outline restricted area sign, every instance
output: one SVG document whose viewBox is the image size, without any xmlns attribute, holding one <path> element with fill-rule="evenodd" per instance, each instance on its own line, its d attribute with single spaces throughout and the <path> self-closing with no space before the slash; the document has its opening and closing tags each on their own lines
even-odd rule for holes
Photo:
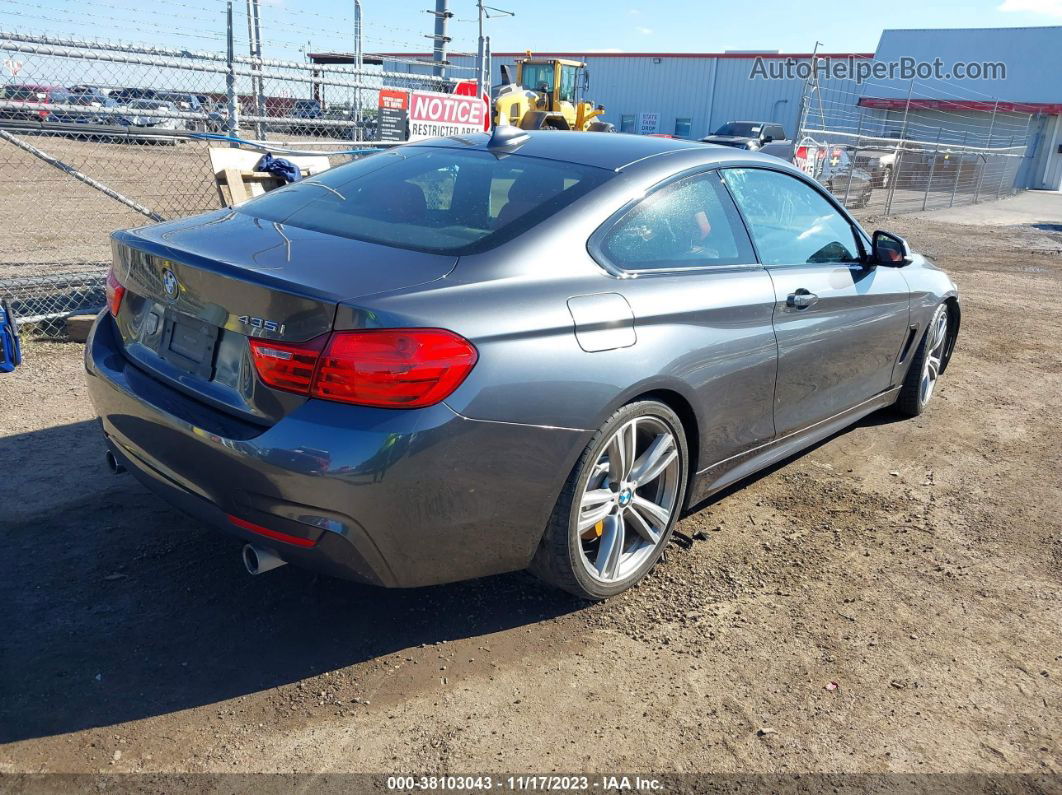
<svg viewBox="0 0 1062 795">
<path fill-rule="evenodd" d="M 472 93 L 455 94 L 417 90 L 409 91 L 388 88 L 380 90 L 379 101 L 381 139 L 387 141 L 413 141 L 428 138 L 467 135 L 489 129 L 489 104 L 486 98 Z"/>
</svg>

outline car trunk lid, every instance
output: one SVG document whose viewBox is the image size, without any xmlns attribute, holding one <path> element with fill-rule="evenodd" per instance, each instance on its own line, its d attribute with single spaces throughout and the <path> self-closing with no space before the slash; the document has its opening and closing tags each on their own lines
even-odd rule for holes
<svg viewBox="0 0 1062 795">
<path fill-rule="evenodd" d="M 215 406 L 264 423 L 273 423 L 306 398 L 265 387 L 256 377 L 247 342 L 248 336 L 300 343 L 330 332 L 339 302 L 425 283 L 447 276 L 457 262 L 455 257 L 410 251 L 296 228 L 227 210 L 150 227 L 115 233 L 112 239 L 115 275 L 127 291 L 117 321 L 126 355 L 164 381 Z"/>
</svg>

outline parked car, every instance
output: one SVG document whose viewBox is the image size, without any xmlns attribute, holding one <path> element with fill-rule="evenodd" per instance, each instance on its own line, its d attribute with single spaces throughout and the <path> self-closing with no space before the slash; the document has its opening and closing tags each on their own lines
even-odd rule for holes
<svg viewBox="0 0 1062 795">
<path fill-rule="evenodd" d="M 76 109 L 51 111 L 49 120 L 54 122 L 72 124 L 111 125 L 119 125 L 118 104 L 106 94 L 94 89 L 71 89 L 69 93 L 63 95 L 56 103 L 75 107 Z"/>
<path fill-rule="evenodd" d="M 295 101 L 289 113 L 290 117 L 299 120 L 287 125 L 291 133 L 305 135 L 317 135 L 322 133 L 322 126 L 314 123 L 321 118 L 323 113 L 320 102 L 312 99 L 301 99 Z"/>
<path fill-rule="evenodd" d="M 116 89 L 110 92 L 109 96 L 122 106 L 136 100 L 158 100 L 158 93 L 155 89 L 138 87 L 126 87 Z"/>
<path fill-rule="evenodd" d="M 679 515 L 711 495 L 888 405 L 909 416 L 923 413 L 952 354 L 960 321 L 956 287 L 943 272 L 892 234 L 866 232 L 822 187 L 788 163 L 753 152 L 643 136 L 575 135 L 501 128 L 494 134 L 427 140 L 353 161 L 231 208 L 114 234 L 107 302 L 86 343 L 87 381 L 114 471 L 127 470 L 174 505 L 245 541 L 244 561 L 253 574 L 287 562 L 387 586 L 419 586 L 527 568 L 584 599 L 604 599 L 638 582 L 662 555 Z"/>
<path fill-rule="evenodd" d="M 144 131 L 148 130 L 158 133 L 174 132 L 185 129 L 184 121 L 173 116 L 157 115 L 153 112 L 166 112 L 176 113 L 176 109 L 172 103 L 158 100 L 133 100 L 124 106 L 125 113 L 117 118 L 117 123 L 138 131 Z M 163 143 L 176 146 L 177 138 L 152 135 L 145 135 L 136 139 L 141 143 Z M 153 113 L 148 114 L 145 110 Z"/>
<path fill-rule="evenodd" d="M 896 144 L 890 144 L 876 139 L 870 148 L 860 145 L 855 156 L 855 162 L 857 166 L 866 170 L 871 174 L 875 187 L 882 188 L 888 188 L 891 183 L 896 170 L 897 157 L 903 145 L 901 140 L 902 136 L 900 131 L 893 130 L 885 133 L 884 138 L 896 139 Z"/>
<path fill-rule="evenodd" d="M 788 138 L 782 125 L 772 122 L 750 121 L 738 121 L 725 123 L 714 133 L 701 139 L 703 142 L 760 152 L 778 157 L 788 162 L 792 161 L 794 146 L 793 141 Z"/>
<path fill-rule="evenodd" d="M 182 113 L 188 113 L 203 114 L 203 119 L 189 118 L 179 120 L 179 128 L 195 131 L 206 131 L 208 126 L 208 116 L 198 95 L 193 93 L 166 91 L 157 92 L 157 100 L 168 102 L 178 111 Z"/>
<path fill-rule="evenodd" d="M 854 165 L 849 147 L 841 145 L 827 145 L 821 153 L 818 161 L 816 179 L 848 207 L 863 208 L 869 204 L 873 190 L 873 179 L 871 173 Z"/>
<path fill-rule="evenodd" d="M 207 98 L 207 101 L 201 103 L 202 108 L 206 115 L 206 132 L 223 133 L 228 130 L 229 110 L 226 102 L 217 101 Z"/>
<path fill-rule="evenodd" d="M 51 113 L 46 109 L 34 109 L 22 106 L 40 104 L 52 104 L 65 97 L 66 90 L 55 86 L 32 84 L 8 84 L 3 87 L 0 96 L 4 103 L 0 108 L 0 119 L 5 119 L 25 121 L 47 121 Z"/>
</svg>

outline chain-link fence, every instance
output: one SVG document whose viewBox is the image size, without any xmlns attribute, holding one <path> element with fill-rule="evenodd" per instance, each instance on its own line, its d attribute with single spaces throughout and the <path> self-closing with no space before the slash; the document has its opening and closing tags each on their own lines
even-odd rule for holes
<svg viewBox="0 0 1062 795">
<path fill-rule="evenodd" d="M 848 206 L 888 214 L 950 207 L 1003 197 L 1022 189 L 1034 116 L 1018 104 L 1003 102 L 959 84 L 912 80 L 899 83 L 836 81 L 821 83 L 811 79 L 805 91 L 794 162 L 817 179 Z"/>
<path fill-rule="evenodd" d="M 235 35 L 243 28 L 222 3 L 198 0 L 210 4 L 210 20 L 195 20 L 210 43 L 225 45 L 215 50 L 124 44 L 92 38 L 0 29 L 3 74 L 0 91 L 0 224 L 7 234 L 0 255 L 0 298 L 9 298 L 24 332 L 62 336 L 67 316 L 103 307 L 103 278 L 110 257 L 109 238 L 111 231 L 219 208 L 221 202 L 208 147 L 231 145 L 228 141 L 203 139 L 203 135 L 232 136 L 329 156 L 332 166 L 351 158 L 350 151 L 371 148 L 377 136 L 378 95 L 381 88 L 449 90 L 454 82 L 472 75 L 473 69 L 448 66 L 444 76 L 433 74 L 424 62 L 408 63 L 399 58 L 341 51 L 311 55 L 309 45 L 301 48 L 306 60 L 282 60 L 237 53 L 248 44 Z M 103 0 L 85 1 L 88 17 L 120 13 Z M 0 25 L 22 4 L 17 0 L 0 0 Z M 325 30 L 335 21 L 315 14 L 301 22 Z M 47 12 L 42 10 L 33 20 L 48 26 Z M 145 25 L 157 24 L 155 17 L 144 14 Z"/>
</svg>

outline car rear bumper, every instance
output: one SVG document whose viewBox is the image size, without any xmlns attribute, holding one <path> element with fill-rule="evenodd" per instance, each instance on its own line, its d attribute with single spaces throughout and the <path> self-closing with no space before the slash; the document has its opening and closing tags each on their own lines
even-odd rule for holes
<svg viewBox="0 0 1062 795">
<path fill-rule="evenodd" d="M 311 399 L 270 427 L 251 425 L 213 408 L 156 379 L 129 362 L 117 346 L 112 319 L 104 312 L 96 322 L 86 345 L 87 384 L 110 449 L 143 484 L 179 508 L 210 525 L 271 550 L 288 561 L 330 574 L 393 587 L 421 586 L 522 569 L 529 564 L 566 478 L 591 432 L 467 419 L 442 404 L 421 410 L 373 409 Z"/>
</svg>

